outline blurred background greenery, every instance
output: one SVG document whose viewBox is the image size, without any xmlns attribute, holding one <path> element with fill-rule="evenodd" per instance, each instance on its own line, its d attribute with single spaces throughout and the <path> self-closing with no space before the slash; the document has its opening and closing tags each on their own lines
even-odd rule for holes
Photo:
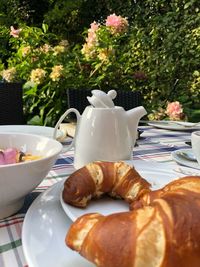
<svg viewBox="0 0 200 267">
<path fill-rule="evenodd" d="M 200 19 L 199 0 L 162 0 L 158 1 L 150 0 L 114 0 L 53 0 L 1 0 L 0 11 L 0 52 L 1 56 L 0 69 L 3 70 L 15 67 L 18 74 L 16 81 L 22 81 L 24 85 L 24 105 L 28 123 L 54 125 L 59 116 L 67 109 L 67 97 L 65 92 L 66 88 L 85 89 L 97 89 L 106 90 L 113 89 L 141 91 L 144 99 L 144 105 L 153 119 L 163 119 L 166 106 L 168 102 L 179 101 L 183 107 L 188 119 L 192 121 L 199 121 L 200 112 Z M 102 61 L 99 57 L 87 58 L 82 54 L 82 48 L 86 40 L 90 24 L 94 21 L 102 25 L 102 30 L 99 34 L 98 54 L 103 48 L 114 52 L 107 55 L 107 59 Z M 112 36 L 104 29 L 106 17 L 114 13 L 128 19 L 129 27 L 128 31 L 120 36 Z M 30 84 L 30 78 L 31 71 L 39 68 L 48 73 L 40 84 Z M 62 73 L 59 79 L 51 80 L 49 76 L 54 66 L 63 66 Z M 10 34 L 11 25 L 18 29 L 22 29 L 20 38 L 14 38 Z M 56 47 L 62 45 L 65 39 L 65 45 L 62 51 L 56 52 Z M 31 47 L 31 52 L 24 56 L 23 52 L 25 47 Z"/>
</svg>

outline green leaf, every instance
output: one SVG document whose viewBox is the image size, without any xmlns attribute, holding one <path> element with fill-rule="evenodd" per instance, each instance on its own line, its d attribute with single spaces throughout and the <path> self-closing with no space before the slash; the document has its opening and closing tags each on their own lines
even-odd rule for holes
<svg viewBox="0 0 200 267">
<path fill-rule="evenodd" d="M 27 90 L 32 88 L 36 86 L 35 85 L 33 82 L 29 81 L 27 81 L 23 86 L 24 89 Z"/>
<path fill-rule="evenodd" d="M 187 2 L 184 6 L 184 9 L 187 9 L 192 3 L 191 2 Z"/>
<path fill-rule="evenodd" d="M 35 116 L 28 121 L 28 124 L 31 125 L 43 125 L 42 120 L 37 114 L 36 116 Z"/>
<path fill-rule="evenodd" d="M 42 30 L 43 28 L 44 33 L 47 33 L 48 29 L 48 25 L 43 23 L 42 26 Z"/>
</svg>

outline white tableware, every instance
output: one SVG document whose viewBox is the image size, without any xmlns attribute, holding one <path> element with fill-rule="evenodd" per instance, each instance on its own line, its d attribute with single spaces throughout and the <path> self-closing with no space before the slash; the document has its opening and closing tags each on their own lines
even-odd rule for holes
<svg viewBox="0 0 200 267">
<path fill-rule="evenodd" d="M 78 254 L 79 253 L 74 252 L 65 245 L 65 237 L 71 222 L 62 209 L 60 205 L 59 196 L 62 184 L 62 182 L 58 182 L 39 196 L 33 203 L 26 214 L 25 219 L 23 224 L 22 235 L 22 244 L 25 257 L 28 267 L 94 267 L 94 265 L 90 263 Z"/>
<path fill-rule="evenodd" d="M 41 126 L 31 125 L 2 125 L 4 126 L 0 126 L 0 133 L 3 132 L 4 132 L 23 133 L 40 135 L 43 136 L 51 138 L 53 138 L 54 128 L 52 127 Z M 64 137 L 62 131 L 60 130 L 58 130 L 56 135 L 56 139 L 60 140 L 61 139 Z"/>
<path fill-rule="evenodd" d="M 55 135 L 61 123 L 70 112 L 74 112 L 77 117 L 77 125 L 74 139 L 72 143 L 68 148 L 69 149 L 74 146 L 74 166 L 77 170 L 90 162 L 97 160 L 111 161 L 122 160 L 128 160 L 132 158 L 132 153 L 135 143 L 137 135 L 137 128 L 140 118 L 146 114 L 146 110 L 142 106 L 126 111 L 121 107 L 111 105 L 113 99 L 116 95 L 114 89 L 107 94 L 101 91 L 98 94 L 98 90 L 94 90 L 94 96 L 88 99 L 92 104 L 91 106 L 87 106 L 82 115 L 75 109 L 69 109 L 60 118 L 55 127 Z M 96 103 L 97 107 L 94 106 Z"/>
<path fill-rule="evenodd" d="M 57 157 L 62 149 L 62 145 L 57 141 L 53 139 L 37 135 L 5 132 L 0 134 L 0 149 L 12 148 L 16 148 L 17 150 L 37 156 L 42 156 L 39 159 L 20 163 L 10 164 L 4 165 L 0 165 L 0 219 L 7 217 L 13 214 L 19 210 L 23 205 L 25 196 L 40 184 L 55 163 Z"/>
<path fill-rule="evenodd" d="M 191 122 L 179 121 L 175 121 L 173 122 L 179 125 L 181 125 L 185 127 L 198 127 L 196 126 L 200 127 L 200 122 L 195 123 Z"/>
<path fill-rule="evenodd" d="M 179 150 L 176 152 L 180 155 L 178 156 L 185 158 L 187 160 L 196 162 L 197 160 L 193 152 L 194 151 L 189 150 L 189 152 L 187 148 L 187 150 L 181 150 L 183 149 Z"/>
<path fill-rule="evenodd" d="M 76 252 L 74 252 L 67 247 L 64 242 L 66 234 L 71 223 L 70 219 L 67 217 L 60 204 L 60 194 L 63 185 L 63 181 L 57 183 L 39 196 L 33 203 L 26 214 L 22 231 L 22 244 L 26 260 L 29 267 L 94 267 L 94 265 L 90 263 L 83 258 Z M 168 164 L 143 162 L 139 161 L 134 161 L 134 165 L 137 166 L 139 172 L 144 173 L 155 188 L 162 186 L 174 179 L 185 176 L 172 171 L 172 166 Z M 99 212 L 101 209 L 101 202 L 99 199 L 99 205 L 97 210 L 94 211 Z M 114 203 L 115 199 L 110 202 Z M 112 209 L 111 205 L 108 209 Z M 128 206 L 126 206 L 126 210 L 128 210 Z M 115 213 L 115 210 L 111 211 Z"/>
<path fill-rule="evenodd" d="M 196 158 L 199 165 L 200 167 L 200 131 L 194 131 L 196 132 L 192 132 L 191 137 L 192 150 Z"/>
<path fill-rule="evenodd" d="M 93 90 L 92 92 L 93 96 L 91 97 L 87 97 L 87 98 L 89 102 L 93 107 L 100 108 L 114 108 L 114 104 L 112 100 L 116 97 L 117 94 L 115 90 L 110 90 L 107 95 L 105 92 L 98 90 Z"/>
<path fill-rule="evenodd" d="M 186 176 L 200 176 L 200 171 L 196 169 L 188 167 L 179 166 L 173 169 L 174 171 L 185 175 Z"/>
<path fill-rule="evenodd" d="M 107 215 L 113 213 L 124 211 L 130 210 L 128 204 L 121 200 L 113 200 L 112 198 L 106 197 L 97 200 L 93 200 L 89 203 L 87 207 L 83 209 L 72 206 L 65 203 L 62 198 L 62 193 L 63 187 L 60 193 L 60 201 L 63 209 L 72 221 L 75 221 L 77 218 L 86 213 L 90 213 L 98 211 L 100 214 Z M 136 169 L 141 175 L 143 177 L 152 184 L 152 189 L 157 189 L 162 187 L 169 182 L 183 175 L 179 174 L 173 171 L 173 168 L 166 167 L 166 164 L 158 163 L 149 163 L 142 161 L 135 161 L 133 164 L 133 161 L 125 161 L 128 163 L 135 166 Z"/>
<path fill-rule="evenodd" d="M 151 121 L 147 122 L 149 126 L 151 126 L 162 129 L 171 130 L 183 131 L 194 130 L 200 130 L 200 125 L 191 123 L 190 122 L 186 122 L 170 121 Z"/>
<path fill-rule="evenodd" d="M 189 159 L 185 156 L 183 156 L 183 152 L 186 156 L 186 154 L 190 155 L 194 153 L 193 152 L 192 149 L 178 149 L 180 150 L 176 150 L 171 153 L 171 155 L 172 159 L 178 163 L 178 164 L 188 167 L 198 169 L 200 169 L 200 165 L 196 162 L 198 161 L 191 160 Z"/>
</svg>

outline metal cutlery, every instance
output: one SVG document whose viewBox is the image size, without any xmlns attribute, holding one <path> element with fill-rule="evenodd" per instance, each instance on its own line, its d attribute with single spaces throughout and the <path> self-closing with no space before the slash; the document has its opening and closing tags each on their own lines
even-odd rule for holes
<svg viewBox="0 0 200 267">
<path fill-rule="evenodd" d="M 185 159 L 192 161 L 197 161 L 196 158 L 193 153 L 188 151 L 189 152 L 183 151 L 177 151 L 177 154 Z"/>
<path fill-rule="evenodd" d="M 177 121 L 173 121 L 172 123 L 186 127 L 195 127 L 200 126 L 200 122 L 196 123 L 188 122 Z"/>
</svg>

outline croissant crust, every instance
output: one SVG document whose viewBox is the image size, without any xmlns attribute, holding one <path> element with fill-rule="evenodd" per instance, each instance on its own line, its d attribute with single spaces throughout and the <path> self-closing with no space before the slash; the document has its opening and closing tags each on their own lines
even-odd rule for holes
<svg viewBox="0 0 200 267">
<path fill-rule="evenodd" d="M 131 206 L 133 210 L 128 212 L 118 213 L 106 216 L 101 215 L 97 213 L 83 215 L 72 224 L 66 236 L 66 243 L 71 249 L 75 250 L 97 266 L 102 267 L 186 267 L 200 267 L 200 261 L 200 176 L 189 176 L 175 180 L 159 190 L 148 192 L 142 196 L 139 200 L 134 201 Z"/>
<path fill-rule="evenodd" d="M 113 197 L 120 198 L 124 199 L 126 202 L 130 203 L 141 195 L 149 191 L 150 189 L 150 184 L 146 180 L 142 178 L 136 170 L 131 166 L 123 162 L 106 162 L 99 161 L 90 163 L 80 169 L 76 171 L 65 181 L 64 185 L 63 194 L 62 194 L 64 202 L 79 207 L 86 207 L 91 198 L 98 198 L 104 194 L 107 194 Z"/>
</svg>

